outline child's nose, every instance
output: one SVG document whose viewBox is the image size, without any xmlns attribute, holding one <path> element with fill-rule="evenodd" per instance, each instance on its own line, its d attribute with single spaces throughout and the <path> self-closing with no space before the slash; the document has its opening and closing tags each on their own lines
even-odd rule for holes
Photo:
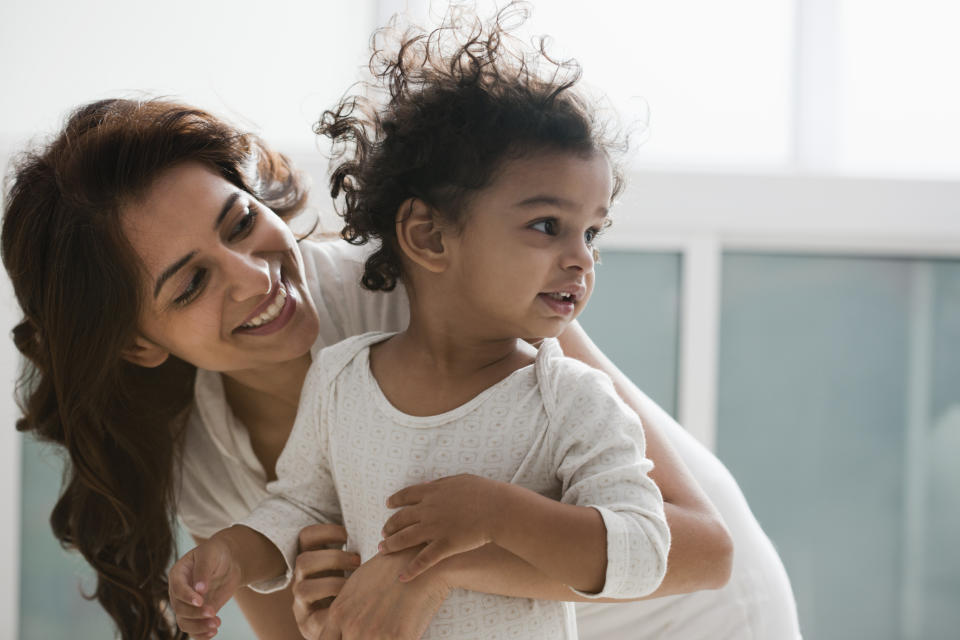
<svg viewBox="0 0 960 640">
<path fill-rule="evenodd" d="M 593 271 L 594 263 L 594 248 L 581 238 L 570 243 L 564 255 L 564 268 L 569 269 L 574 269 L 588 273 Z"/>
<path fill-rule="evenodd" d="M 236 301 L 240 302 L 255 297 L 262 296 L 270 292 L 273 286 L 269 261 L 255 254 L 231 252 L 227 260 L 225 268 L 228 279 L 229 295 Z"/>
</svg>

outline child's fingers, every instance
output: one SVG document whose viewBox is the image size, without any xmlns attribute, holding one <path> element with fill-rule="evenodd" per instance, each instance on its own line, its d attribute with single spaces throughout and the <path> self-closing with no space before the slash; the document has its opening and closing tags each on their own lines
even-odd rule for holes
<svg viewBox="0 0 960 640">
<path fill-rule="evenodd" d="M 216 616 L 216 611 L 210 605 L 206 604 L 202 606 L 194 606 L 190 604 L 179 601 L 172 601 L 171 605 L 178 619 L 201 619 L 212 618 Z"/>
<path fill-rule="evenodd" d="M 407 527 L 411 526 L 420 522 L 421 518 L 420 514 L 416 507 L 405 507 L 400 509 L 390 516 L 383 526 L 382 533 L 383 537 L 389 536 Z"/>
<path fill-rule="evenodd" d="M 395 508 L 415 504 L 421 501 L 425 488 L 428 483 L 420 483 L 422 484 L 412 485 L 400 490 L 388 497 L 386 504 L 387 508 Z"/>
<path fill-rule="evenodd" d="M 422 573 L 449 556 L 455 555 L 456 551 L 442 542 L 438 541 L 433 541 L 420 551 L 417 555 L 398 576 L 401 582 L 406 582 L 412 580 Z"/>
<path fill-rule="evenodd" d="M 193 587 L 191 583 L 191 579 L 193 574 L 193 556 L 186 556 L 175 563 L 171 569 L 169 575 L 169 592 L 171 599 L 190 605 L 199 606 L 203 604 L 202 594 L 198 593 Z"/>
<path fill-rule="evenodd" d="M 178 616 L 177 623 L 181 630 L 188 634 L 189 636 L 197 638 L 202 637 L 213 637 L 218 630 L 221 622 L 219 618 L 215 617 L 209 618 L 185 619 Z"/>
<path fill-rule="evenodd" d="M 392 553 L 423 544 L 431 541 L 424 528 L 418 524 L 414 524 L 395 533 L 384 538 L 378 545 L 378 550 L 382 553 Z"/>
</svg>

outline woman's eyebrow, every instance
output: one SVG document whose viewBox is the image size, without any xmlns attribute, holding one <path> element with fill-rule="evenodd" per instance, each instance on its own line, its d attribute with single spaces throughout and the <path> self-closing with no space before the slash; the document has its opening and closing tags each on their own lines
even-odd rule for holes
<svg viewBox="0 0 960 640">
<path fill-rule="evenodd" d="M 229 212 L 233 205 L 240 196 L 241 195 L 239 191 L 233 191 L 227 199 L 219 214 L 215 220 L 213 227 L 215 231 Z"/>
<path fill-rule="evenodd" d="M 160 291 L 165 282 L 193 258 L 197 251 L 193 251 L 178 260 L 163 271 L 157 279 L 153 295 L 155 300 L 158 296 Z M 241 194 L 239 191 L 235 191 L 228 196 L 214 222 L 213 229 L 217 230 L 221 223 Z"/>
</svg>

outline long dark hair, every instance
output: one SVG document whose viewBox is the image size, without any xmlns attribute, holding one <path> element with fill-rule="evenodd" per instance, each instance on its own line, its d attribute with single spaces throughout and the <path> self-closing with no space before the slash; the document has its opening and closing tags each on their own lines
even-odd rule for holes
<svg viewBox="0 0 960 640">
<path fill-rule="evenodd" d="M 166 613 L 166 572 L 175 552 L 173 488 L 178 439 L 192 398 L 195 367 L 173 357 L 151 370 L 127 362 L 121 355 L 135 337 L 141 304 L 140 261 L 121 231 L 120 209 L 145 191 L 159 172 L 186 160 L 202 161 L 233 184 L 259 198 L 282 216 L 289 217 L 304 207 L 306 192 L 302 179 L 283 156 L 268 149 L 256 136 L 240 131 L 204 111 L 168 101 L 110 99 L 87 104 L 73 111 L 60 133 L 47 144 L 16 157 L 8 179 L 2 225 L 2 259 L 25 317 L 13 330 L 13 340 L 25 360 L 16 395 L 23 415 L 16 428 L 64 448 L 68 456 L 61 493 L 49 519 L 54 533 L 64 547 L 78 550 L 98 573 L 94 596 L 113 619 L 123 639 L 183 638 Z"/>
<path fill-rule="evenodd" d="M 627 147 L 627 135 L 616 128 L 617 121 L 577 88 L 582 72 L 576 60 L 556 60 L 547 52 L 545 38 L 528 47 L 513 35 L 529 15 L 528 3 L 512 2 L 485 25 L 468 7 L 452 5 L 441 27 L 429 32 L 412 27 L 402 32 L 397 24 L 375 33 L 369 68 L 373 78 L 352 95 L 345 96 L 336 108 L 324 112 L 314 131 L 332 140 L 335 165 L 329 186 L 345 223 L 341 236 L 356 245 L 379 239 L 379 245 L 366 262 L 362 285 L 371 290 L 392 290 L 402 272 L 396 240 L 396 217 L 399 207 L 411 197 L 430 203 L 454 228 L 461 223 L 464 206 L 471 195 L 489 184 L 505 160 L 540 151 L 560 151 L 585 155 L 606 153 L 614 171 L 614 196 L 622 189 L 622 173 L 616 160 Z"/>
</svg>

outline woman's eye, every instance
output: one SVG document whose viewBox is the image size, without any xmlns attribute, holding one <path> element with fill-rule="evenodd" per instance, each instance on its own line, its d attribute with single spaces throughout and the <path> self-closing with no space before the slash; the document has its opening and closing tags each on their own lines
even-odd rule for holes
<svg viewBox="0 0 960 640">
<path fill-rule="evenodd" d="M 552 219 L 547 219 L 545 220 L 541 220 L 531 224 L 529 228 L 539 231 L 548 235 L 556 235 L 556 221 Z"/>
<path fill-rule="evenodd" d="M 587 245 L 591 245 L 601 233 L 602 231 L 601 229 L 593 228 L 586 231 L 584 235 L 585 241 Z"/>
<path fill-rule="evenodd" d="M 228 238 L 231 241 L 243 238 L 251 232 L 256 220 L 258 213 L 257 211 L 246 208 L 238 221 L 230 231 Z"/>
<path fill-rule="evenodd" d="M 175 304 L 181 306 L 185 305 L 192 301 L 201 292 L 206 281 L 207 270 L 203 268 L 197 269 L 190 281 L 178 297 L 173 300 Z"/>
</svg>

